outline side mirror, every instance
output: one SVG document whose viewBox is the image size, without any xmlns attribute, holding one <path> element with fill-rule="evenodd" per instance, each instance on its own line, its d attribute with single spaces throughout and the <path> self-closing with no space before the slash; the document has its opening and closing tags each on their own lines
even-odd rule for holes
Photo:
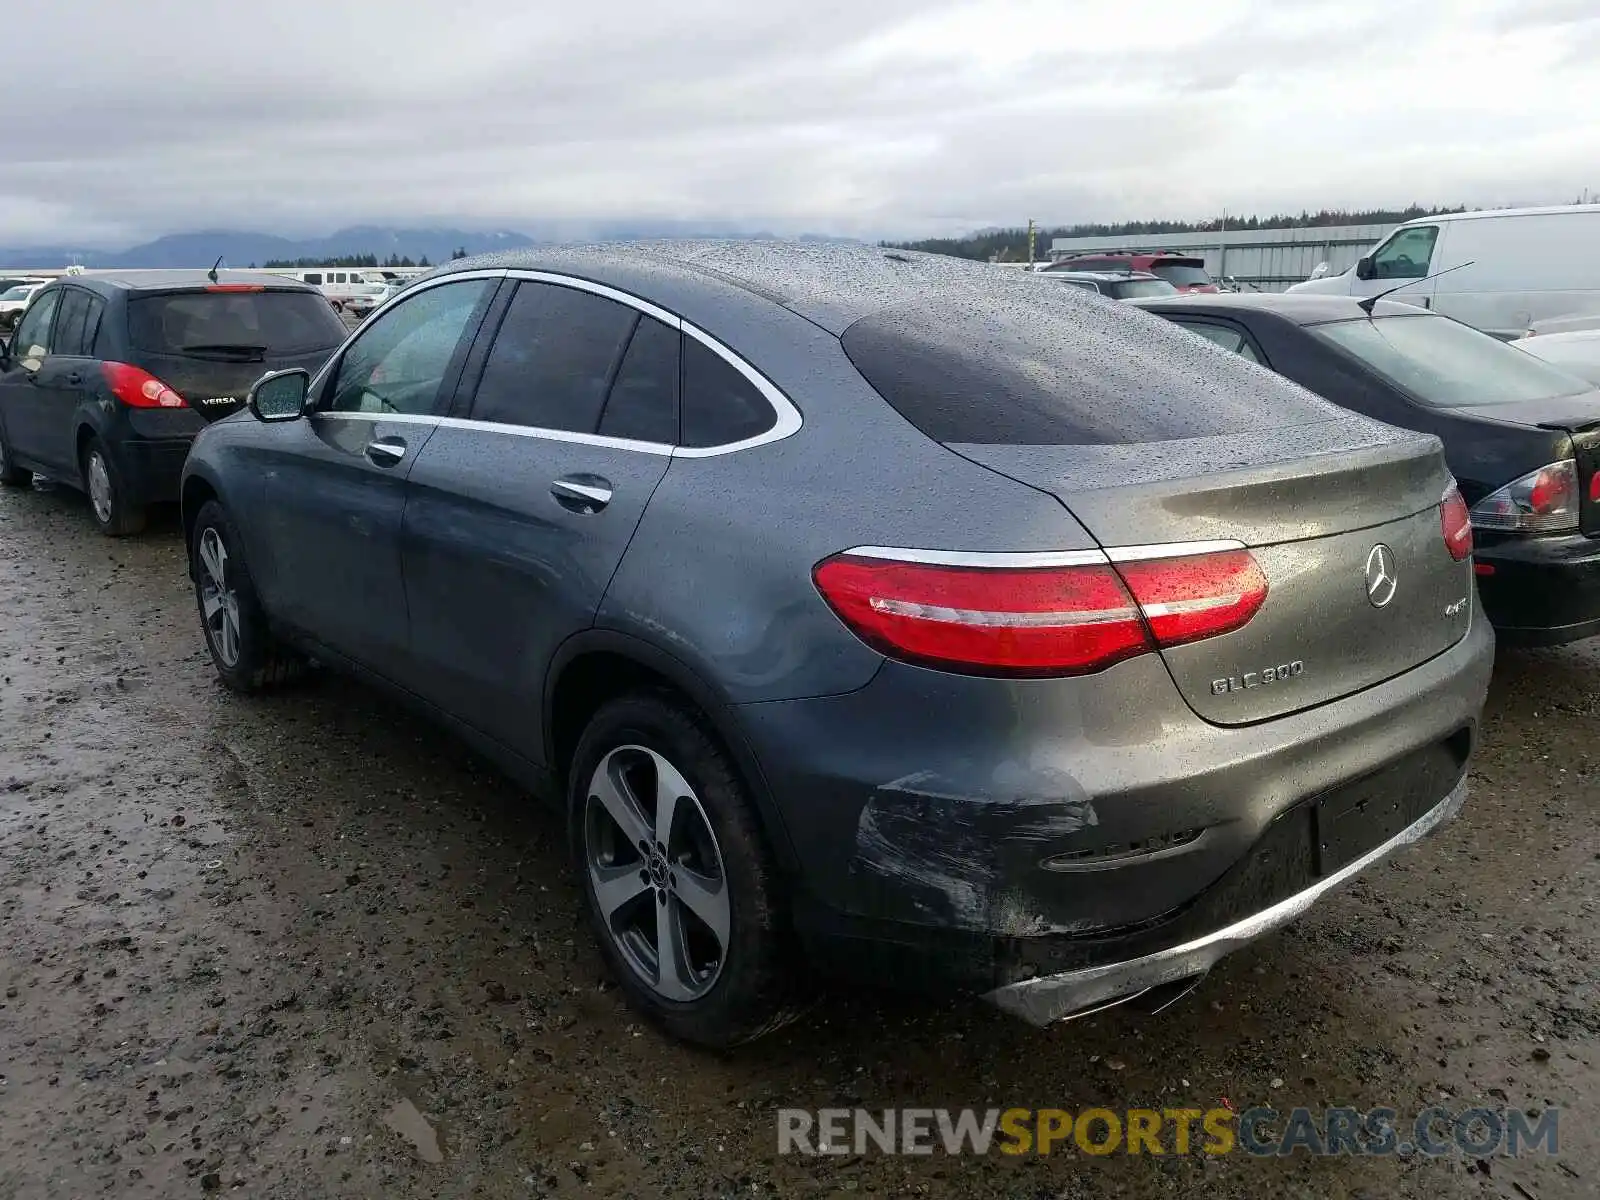
<svg viewBox="0 0 1600 1200">
<path fill-rule="evenodd" d="M 248 393 L 247 406 L 256 419 L 265 423 L 291 421 L 300 418 L 305 409 L 311 376 L 307 370 L 296 368 L 265 374 L 253 385 Z"/>
<path fill-rule="evenodd" d="M 1326 261 L 1320 261 L 1314 268 L 1310 274 L 1309 279 L 1315 280 L 1320 279 L 1328 275 L 1330 271 L 1330 264 Z"/>
<path fill-rule="evenodd" d="M 1373 260 L 1371 256 L 1364 256 L 1358 260 L 1355 269 L 1355 274 L 1358 279 L 1365 280 L 1373 278 Z"/>
</svg>

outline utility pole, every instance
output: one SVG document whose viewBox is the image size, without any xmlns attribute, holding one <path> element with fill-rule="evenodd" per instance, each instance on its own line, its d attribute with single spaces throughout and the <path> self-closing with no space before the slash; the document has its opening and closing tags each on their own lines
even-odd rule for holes
<svg viewBox="0 0 1600 1200">
<path fill-rule="evenodd" d="M 1027 264 L 1031 268 L 1035 260 L 1035 222 L 1031 217 L 1028 221 Z"/>
</svg>

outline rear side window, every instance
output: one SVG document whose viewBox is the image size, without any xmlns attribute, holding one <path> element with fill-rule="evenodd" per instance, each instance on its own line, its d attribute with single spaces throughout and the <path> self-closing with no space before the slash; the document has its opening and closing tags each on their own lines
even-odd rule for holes
<svg viewBox="0 0 1600 1200">
<path fill-rule="evenodd" d="M 671 445 L 677 442 L 679 430 L 678 397 L 680 374 L 680 332 L 648 316 L 640 317 L 613 384 L 598 428 L 601 435 Z"/>
<path fill-rule="evenodd" d="M 1206 270 L 1202 266 L 1185 264 L 1157 262 L 1149 268 L 1150 272 L 1176 286 L 1204 286 L 1213 282 Z"/>
<path fill-rule="evenodd" d="M 320 286 L 323 282 L 323 276 L 319 273 L 308 273 L 303 276 L 303 281 L 309 285 L 315 285 Z"/>
<path fill-rule="evenodd" d="M 298 291 L 220 292 L 201 291 L 147 296 L 134 295 L 128 303 L 129 337 L 136 350 L 175 356 L 193 352 L 260 351 L 270 355 L 296 355 L 331 349 L 343 341 L 347 332 L 324 298 L 315 293 Z"/>
<path fill-rule="evenodd" d="M 1135 279 L 1111 283 L 1109 289 L 1112 296 L 1121 299 L 1140 298 L 1173 295 L 1176 291 L 1175 286 L 1166 279 Z"/>
<path fill-rule="evenodd" d="M 85 338 L 85 323 L 90 311 L 90 295 L 76 288 L 63 289 L 63 296 L 58 312 L 55 330 L 53 352 L 65 356 L 81 356 L 87 353 L 89 343 Z"/>
<path fill-rule="evenodd" d="M 700 448 L 727 445 L 758 436 L 776 425 L 776 413 L 772 405 L 750 379 L 727 360 L 693 337 L 684 337 L 683 342 L 683 362 L 681 444 L 687 447 Z"/>
<path fill-rule="evenodd" d="M 635 310 L 590 292 L 549 284 L 525 282 L 519 284 L 488 356 L 471 409 L 472 419 L 540 428 L 589 433 L 596 431 L 609 387 L 634 326 Z"/>
<path fill-rule="evenodd" d="M 1120 304 L 1061 303 L 1065 296 L 1046 294 L 1037 302 L 1014 295 L 1001 305 L 985 295 L 934 297 L 862 318 L 843 333 L 842 344 L 859 373 L 907 420 L 931 439 L 946 443 L 1033 445 L 1119 445 L 1236 434 L 1332 419 L 1337 410 L 1300 389 L 1210 349 L 1167 322 Z"/>
</svg>

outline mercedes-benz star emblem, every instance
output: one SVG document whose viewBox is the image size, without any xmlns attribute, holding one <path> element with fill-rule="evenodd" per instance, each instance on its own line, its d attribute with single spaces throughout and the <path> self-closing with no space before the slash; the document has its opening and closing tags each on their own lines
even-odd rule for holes
<svg viewBox="0 0 1600 1200">
<path fill-rule="evenodd" d="M 1397 576 L 1393 551 L 1381 542 L 1372 548 L 1366 560 L 1365 574 L 1368 599 L 1375 608 L 1383 608 L 1391 602 L 1397 589 Z"/>
</svg>

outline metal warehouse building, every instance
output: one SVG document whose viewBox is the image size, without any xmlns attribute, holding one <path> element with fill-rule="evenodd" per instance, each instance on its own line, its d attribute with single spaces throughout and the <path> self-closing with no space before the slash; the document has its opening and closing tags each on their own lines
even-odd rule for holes
<svg viewBox="0 0 1600 1200">
<path fill-rule="evenodd" d="M 1116 249 L 1143 251 L 1168 250 L 1204 258 L 1207 271 L 1216 279 L 1231 278 L 1264 291 L 1281 291 L 1291 284 L 1307 279 L 1319 262 L 1328 262 L 1331 274 L 1341 273 L 1397 226 L 1393 223 L 1330 227 L 1310 227 L 1219 232 L 1105 236 L 1053 239 L 1051 246 L 1051 259 L 1093 251 Z"/>
</svg>

